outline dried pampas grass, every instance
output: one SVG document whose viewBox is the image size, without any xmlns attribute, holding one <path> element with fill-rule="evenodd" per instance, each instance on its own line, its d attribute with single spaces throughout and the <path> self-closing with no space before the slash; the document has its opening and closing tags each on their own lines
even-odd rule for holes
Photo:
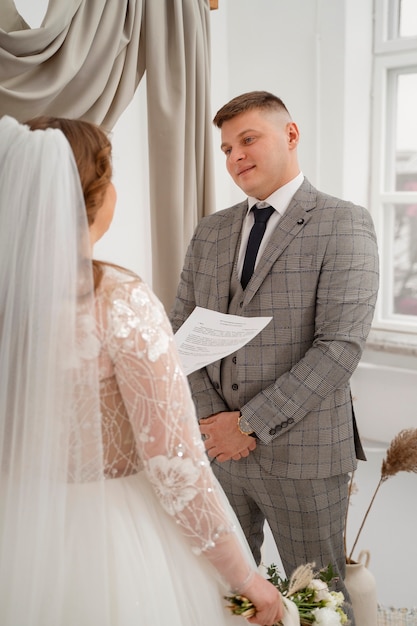
<svg viewBox="0 0 417 626">
<path fill-rule="evenodd" d="M 387 451 L 386 456 L 382 463 L 381 474 L 381 481 L 383 482 L 391 476 L 395 475 L 401 471 L 417 473 L 417 429 L 407 429 L 401 431 L 392 441 Z"/>
<path fill-rule="evenodd" d="M 315 576 L 314 569 L 315 563 L 307 563 L 296 568 L 296 569 L 292 574 L 290 578 L 288 589 L 288 596 L 290 596 L 307 587 L 308 587 L 311 582 Z"/>
<path fill-rule="evenodd" d="M 411 428 L 400 431 L 391 442 L 387 450 L 385 457 L 382 462 L 381 469 L 381 476 L 370 503 L 363 519 L 352 548 L 348 557 L 346 547 L 346 534 L 347 514 L 345 524 L 345 550 L 347 563 L 352 563 L 352 555 L 364 525 L 380 487 L 389 477 L 393 476 L 402 471 L 417 473 L 417 428 L 413 429 Z M 349 499 L 354 490 L 353 477 L 353 473 L 349 491 Z"/>
</svg>

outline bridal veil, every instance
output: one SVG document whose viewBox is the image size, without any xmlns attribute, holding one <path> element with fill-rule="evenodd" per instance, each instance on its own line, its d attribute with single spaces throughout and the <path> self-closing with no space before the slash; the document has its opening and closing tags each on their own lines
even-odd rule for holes
<svg viewBox="0 0 417 626">
<path fill-rule="evenodd" d="M 0 121 L 0 497 L 0 599 L 2 626 L 25 626 L 41 623 L 61 623 L 62 600 L 69 557 L 64 548 L 66 514 L 72 485 L 90 481 L 101 481 L 104 474 L 97 371 L 95 361 L 79 360 L 76 346 L 79 333 L 77 326 L 80 310 L 90 311 L 93 306 L 93 283 L 85 207 L 78 173 L 69 143 L 59 130 L 34 131 L 5 115 Z M 102 572 L 102 579 L 91 584 L 105 586 L 107 567 L 104 561 L 96 570 Z M 97 527 L 97 538 L 104 540 L 104 515 L 102 528 Z M 109 623 L 104 606 L 102 625 Z M 47 592 L 53 579 L 54 594 Z"/>
</svg>

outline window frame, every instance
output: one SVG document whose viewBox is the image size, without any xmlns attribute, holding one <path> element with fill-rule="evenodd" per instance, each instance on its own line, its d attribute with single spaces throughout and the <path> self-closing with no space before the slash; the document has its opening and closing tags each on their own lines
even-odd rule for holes
<svg viewBox="0 0 417 626">
<path fill-rule="evenodd" d="M 415 50 L 417 45 L 417 36 L 401 37 L 397 36 L 399 28 L 399 18 L 401 0 L 375 0 L 374 40 L 374 53 L 377 54 L 405 52 L 411 50 Z"/>
<path fill-rule="evenodd" d="M 371 172 L 370 199 L 379 245 L 381 269 L 381 285 L 373 325 L 374 329 L 389 331 L 396 333 L 408 333 L 417 339 L 417 315 L 405 315 L 392 312 L 394 287 L 393 272 L 393 249 L 391 236 L 396 206 L 404 204 L 417 204 L 417 192 L 394 191 L 394 187 L 388 190 L 386 182 L 390 171 L 394 178 L 396 171 L 392 159 L 395 141 L 396 101 L 397 93 L 396 88 L 398 76 L 409 71 L 417 72 L 417 37 L 395 38 L 388 39 L 388 22 L 393 19 L 391 31 L 398 27 L 398 20 L 400 0 L 375 0 L 373 90 L 371 133 Z"/>
</svg>

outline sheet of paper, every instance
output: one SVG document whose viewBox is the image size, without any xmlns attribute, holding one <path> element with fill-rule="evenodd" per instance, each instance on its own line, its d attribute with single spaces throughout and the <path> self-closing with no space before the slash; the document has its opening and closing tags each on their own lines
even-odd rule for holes
<svg viewBox="0 0 417 626">
<path fill-rule="evenodd" d="M 234 352 L 250 341 L 254 337 L 271 321 L 272 317 L 244 317 L 220 313 L 197 306 L 175 335 L 175 339 L 184 371 L 187 375 Z"/>
</svg>

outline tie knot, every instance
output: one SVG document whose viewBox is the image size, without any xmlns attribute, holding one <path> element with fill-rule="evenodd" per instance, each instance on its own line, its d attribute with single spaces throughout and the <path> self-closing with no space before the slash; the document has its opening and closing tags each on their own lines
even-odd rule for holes
<svg viewBox="0 0 417 626">
<path fill-rule="evenodd" d="M 268 205 L 266 207 L 262 208 L 258 208 L 258 205 L 255 205 L 252 209 L 254 216 L 255 222 L 259 222 L 266 223 L 274 211 L 274 208 Z"/>
</svg>

